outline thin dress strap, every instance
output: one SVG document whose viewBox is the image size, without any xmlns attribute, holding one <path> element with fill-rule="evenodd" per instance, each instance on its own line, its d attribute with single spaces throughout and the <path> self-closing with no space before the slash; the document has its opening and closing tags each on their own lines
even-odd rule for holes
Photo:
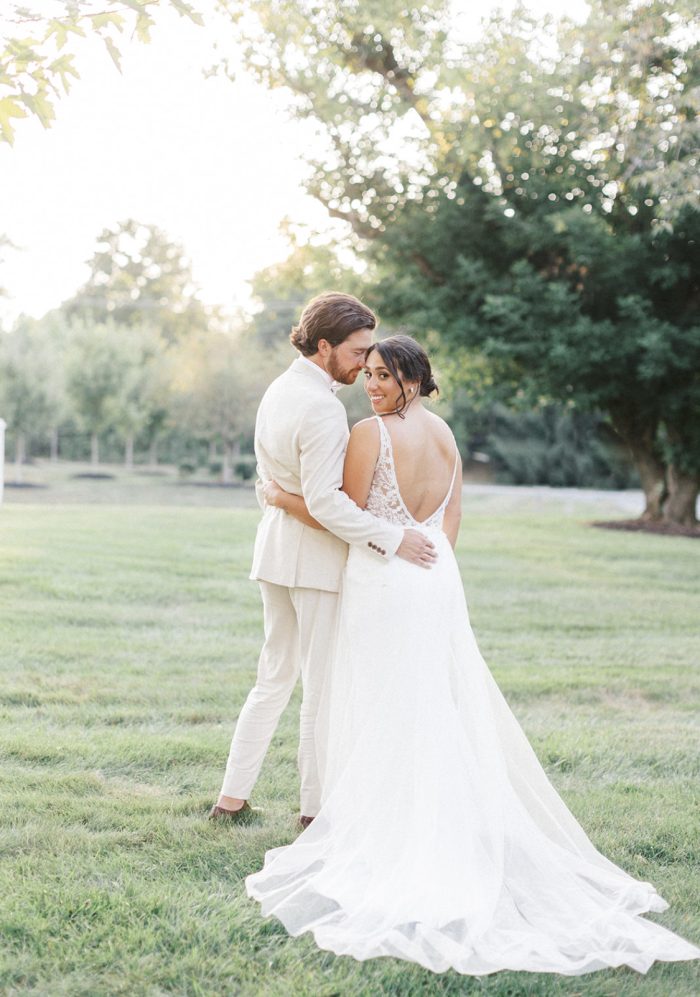
<svg viewBox="0 0 700 997">
<path fill-rule="evenodd" d="M 457 472 L 459 465 L 459 450 L 455 441 L 455 458 L 453 474 L 449 490 L 444 503 L 445 507 L 449 502 L 452 496 L 456 479 Z"/>
<path fill-rule="evenodd" d="M 381 416 L 375 415 L 374 417 L 378 423 L 380 428 L 380 437 L 383 443 L 390 442 L 390 437 L 387 430 L 383 420 Z"/>
<path fill-rule="evenodd" d="M 375 415 L 374 417 L 377 421 L 379 425 L 380 439 L 380 449 L 378 459 L 383 460 L 389 463 L 393 472 L 394 470 L 393 448 L 390 435 L 381 416 Z"/>
</svg>

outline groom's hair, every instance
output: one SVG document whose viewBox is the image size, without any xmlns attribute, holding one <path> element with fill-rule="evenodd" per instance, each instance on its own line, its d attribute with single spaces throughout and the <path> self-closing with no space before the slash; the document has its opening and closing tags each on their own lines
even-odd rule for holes
<svg viewBox="0 0 700 997">
<path fill-rule="evenodd" d="M 366 306 L 351 294 L 329 291 L 321 294 L 311 300 L 303 310 L 298 325 L 293 327 L 290 337 L 290 343 L 305 356 L 312 356 L 318 352 L 318 344 L 321 339 L 325 339 L 334 347 L 338 346 L 354 332 L 360 329 L 374 330 L 377 325 L 377 316 Z"/>
</svg>

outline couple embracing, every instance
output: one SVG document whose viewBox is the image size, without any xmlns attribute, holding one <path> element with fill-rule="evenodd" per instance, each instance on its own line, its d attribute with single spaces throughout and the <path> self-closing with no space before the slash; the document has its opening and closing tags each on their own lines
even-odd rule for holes
<svg viewBox="0 0 700 997">
<path fill-rule="evenodd" d="M 700 949 L 639 914 L 668 907 L 651 884 L 637 881 L 599 853 L 554 790 L 481 657 L 472 632 L 454 553 L 461 513 L 461 461 L 450 429 L 421 402 L 437 390 L 424 349 L 406 335 L 373 342 L 376 316 L 351 295 L 329 291 L 309 302 L 290 338 L 300 355 L 266 391 L 255 422 L 259 497 L 265 511 L 257 533 L 251 577 L 259 581 L 263 601 L 265 638 L 255 683 L 238 718 L 221 793 L 212 818 L 244 821 L 251 813 L 248 801 L 277 724 L 301 673 L 303 689 L 300 723 L 301 835 L 291 844 L 267 852 L 264 868 L 246 879 L 247 892 L 294 935 L 311 930 L 319 947 L 361 959 L 392 955 L 432 969 L 478 976 L 503 969 L 576 974 L 624 964 L 644 973 L 654 961 L 698 958 Z M 334 390 L 362 376 L 374 415 L 348 431 L 346 414 Z"/>
</svg>

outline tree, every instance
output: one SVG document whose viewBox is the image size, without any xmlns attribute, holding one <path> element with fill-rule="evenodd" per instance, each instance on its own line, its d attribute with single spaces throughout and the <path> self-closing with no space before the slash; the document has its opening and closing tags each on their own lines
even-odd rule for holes
<svg viewBox="0 0 700 997">
<path fill-rule="evenodd" d="M 6 235 L 0 233 L 0 268 L 5 261 L 5 249 L 15 249 L 17 248 Z M 7 295 L 6 289 L 0 284 L 0 298 Z"/>
<path fill-rule="evenodd" d="M 451 60 L 446 60 L 449 2 L 439 0 L 408 9 L 396 0 L 348 5 L 337 0 L 320 5 L 312 0 L 283 0 L 219 3 L 230 18 L 235 45 L 234 66 L 242 58 L 249 72 L 266 86 L 283 88 L 296 115 L 313 120 L 322 142 L 320 155 L 308 157 L 312 171 L 306 186 L 324 204 L 330 215 L 350 222 L 358 234 L 371 238 L 400 206 L 419 194 L 428 181 L 429 156 L 433 140 L 440 141 L 442 126 L 431 112 L 432 93 L 447 92 Z M 396 155 L 396 139 L 403 139 L 401 156 Z M 223 71 L 235 73 L 225 61 Z"/>
<path fill-rule="evenodd" d="M 216 332 L 181 343 L 175 361 L 173 417 L 177 425 L 194 436 L 221 444 L 223 449 L 222 482 L 232 482 L 234 463 L 239 455 L 243 436 L 252 435 L 257 405 L 269 380 L 280 371 L 271 354 L 264 353 L 249 339 L 243 339 L 228 333 Z"/>
<path fill-rule="evenodd" d="M 325 239 L 303 238 L 288 227 L 287 234 L 290 240 L 291 254 L 281 263 L 274 264 L 256 273 L 250 283 L 257 307 L 249 325 L 249 331 L 265 350 L 287 342 L 292 328 L 310 298 L 326 290 L 341 288 L 348 293 L 360 295 L 367 283 L 366 276 L 340 259 L 338 246 L 331 244 Z M 351 256 L 348 247 L 341 247 Z"/>
<path fill-rule="evenodd" d="M 149 428 L 154 436 L 157 425 L 162 422 L 167 411 L 170 367 L 171 360 L 164 342 L 158 332 L 148 327 L 130 327 L 120 330 L 119 348 L 122 377 L 112 404 L 114 425 L 124 437 L 125 447 L 125 467 L 133 468 L 135 439 Z"/>
<path fill-rule="evenodd" d="M 90 322 L 103 323 L 110 319 L 117 326 L 148 326 L 159 331 L 169 343 L 207 328 L 210 321 L 218 320 L 213 311 L 208 311 L 198 298 L 192 275 L 190 262 L 181 246 L 173 242 L 159 228 L 129 219 L 112 229 L 106 228 L 99 236 L 95 253 L 88 263 L 90 274 L 87 283 L 61 307 L 68 317 L 80 317 Z"/>
<path fill-rule="evenodd" d="M 325 153 L 314 162 L 309 188 L 334 216 L 346 219 L 384 271 L 383 313 L 415 330 L 434 330 L 449 348 L 484 350 L 497 380 L 511 389 L 604 408 L 634 455 L 645 487 L 648 517 L 693 523 L 700 467 L 694 364 L 697 353 L 697 212 L 698 64 L 695 56 L 700 18 L 694 5 L 657 0 L 635 3 L 592 0 L 586 25 L 537 21 L 521 6 L 511 17 L 495 16 L 477 43 L 459 43 L 449 31 L 449 4 L 435 1 L 407 11 L 398 3 L 346 5 L 280 0 L 253 4 L 257 19 L 230 8 L 248 65 L 268 85 L 285 88 L 297 113 L 313 119 L 326 139 Z"/>
<path fill-rule="evenodd" d="M 347 220 L 360 235 L 375 238 L 406 203 L 420 201 L 427 209 L 442 189 L 450 195 L 466 169 L 497 197 L 511 193 L 524 200 L 547 199 L 560 188 L 581 204 L 591 201 L 604 210 L 629 187 L 653 188 L 668 216 L 697 195 L 698 96 L 697 35 L 700 17 L 693 0 L 645 0 L 641 3 L 591 0 L 589 17 L 583 27 L 563 18 L 538 20 L 521 4 L 512 15 L 496 14 L 476 41 L 460 40 L 448 0 L 431 0 L 408 10 L 400 0 L 347 5 L 338 0 L 320 5 L 313 0 L 253 0 L 231 3 L 221 0 L 220 6 L 229 12 L 237 55 L 263 84 L 284 90 L 295 113 L 313 121 L 325 143 L 320 155 L 311 154 L 308 187 L 333 216 Z"/>
<path fill-rule="evenodd" d="M 70 343 L 71 329 L 60 309 L 53 309 L 34 323 L 42 345 L 41 352 L 45 364 L 49 369 L 45 371 L 40 369 L 46 388 L 52 399 L 50 410 L 50 421 L 44 429 L 48 431 L 51 461 L 57 461 L 59 454 L 59 439 L 61 427 L 71 416 L 71 406 L 66 387 L 66 368 L 65 359 Z"/>
<path fill-rule="evenodd" d="M 93 394 L 90 406 L 95 424 L 106 428 L 109 418 L 125 439 L 125 464 L 132 465 L 134 445 L 137 435 L 150 447 L 151 459 L 155 459 L 157 439 L 168 418 L 172 352 L 171 347 L 190 338 L 197 341 L 211 326 L 219 328 L 224 324 L 218 310 L 205 307 L 198 297 L 189 261 L 180 245 L 171 241 L 160 228 L 130 219 L 111 229 L 105 229 L 99 237 L 95 253 L 89 263 L 90 275 L 85 285 L 60 308 L 68 320 L 81 322 L 87 336 L 91 328 L 98 330 L 122 376 L 118 389 L 113 387 L 105 369 L 103 386 L 109 395 L 99 413 L 97 394 Z M 93 432 L 93 448 L 97 446 L 98 429 Z M 121 334 L 122 344 L 111 342 Z"/>
<path fill-rule="evenodd" d="M 101 40 L 116 67 L 120 69 L 120 45 L 125 37 L 135 37 L 142 42 L 148 42 L 155 21 L 153 15 L 161 0 L 52 0 L 39 4 L 25 0 L 20 4 L 12 2 L 2 18 L 6 26 L 5 38 L 0 41 L 0 139 L 12 143 L 16 120 L 36 116 L 46 128 L 55 118 L 55 103 L 69 92 L 73 81 L 79 78 L 74 47 L 78 39 L 92 36 Z M 170 6 L 195 23 L 203 24 L 201 17 L 186 0 L 169 0 Z"/>
<path fill-rule="evenodd" d="M 486 194 L 468 182 L 455 200 L 445 199 L 430 224 L 419 210 L 396 226 L 385 242 L 387 276 L 377 289 L 385 311 L 418 335 L 426 329 L 438 329 L 444 350 L 480 349 L 489 362 L 492 379 L 514 399 L 528 397 L 533 403 L 545 396 L 606 413 L 635 461 L 647 497 L 646 518 L 692 523 L 700 458 L 697 436 L 697 385 L 700 366 L 700 328 L 695 314 L 700 213 L 687 209 L 672 229 L 616 231 L 600 217 L 583 215 L 572 208 L 548 216 L 544 228 L 535 216 L 505 218 Z M 414 259 L 416 245 L 431 269 L 431 277 Z M 470 226 L 463 223 L 466 205 Z"/>
<path fill-rule="evenodd" d="M 91 435 L 91 460 L 93 467 L 99 464 L 99 436 L 114 424 L 128 371 L 128 359 L 124 349 L 122 332 L 111 320 L 97 326 L 75 321 L 66 368 L 66 378 L 67 390 L 80 423 Z"/>
<path fill-rule="evenodd" d="M 15 438 L 15 478 L 21 482 L 23 464 L 28 454 L 28 440 L 32 434 L 46 432 L 56 421 L 63 405 L 63 386 L 60 374 L 60 360 L 55 341 L 41 324 L 22 316 L 10 332 L 0 334 L 0 414 L 6 421 Z"/>
</svg>

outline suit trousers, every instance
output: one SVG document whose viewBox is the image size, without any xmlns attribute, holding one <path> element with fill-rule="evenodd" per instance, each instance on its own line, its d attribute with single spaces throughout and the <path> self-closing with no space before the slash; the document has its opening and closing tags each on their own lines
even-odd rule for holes
<svg viewBox="0 0 700 997">
<path fill-rule="evenodd" d="M 260 581 L 264 615 L 264 643 L 259 660 L 256 682 L 239 715 L 232 741 L 221 793 L 232 798 L 248 799 L 259 774 L 268 747 L 300 674 L 303 692 L 300 714 L 300 734 L 298 760 L 301 787 L 300 798 L 302 815 L 314 817 L 319 811 L 321 790 L 314 732 L 326 671 L 333 651 L 339 593 L 307 588 L 290 588 Z"/>
</svg>

